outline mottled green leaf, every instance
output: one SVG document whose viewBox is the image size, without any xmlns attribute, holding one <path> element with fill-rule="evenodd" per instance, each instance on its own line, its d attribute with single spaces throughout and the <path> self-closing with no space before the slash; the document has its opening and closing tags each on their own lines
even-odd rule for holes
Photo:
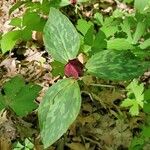
<svg viewBox="0 0 150 150">
<path fill-rule="evenodd" d="M 63 135 L 76 118 L 79 112 L 81 104 L 81 99 L 80 90 L 77 81 L 72 79 L 67 78 L 59 81 L 48 89 L 39 107 L 38 112 L 39 120 L 41 131 L 41 137 L 45 148 L 46 148 L 51 145 Z"/>
<path fill-rule="evenodd" d="M 120 52 L 109 50 L 104 50 L 92 56 L 88 61 L 86 65 L 87 71 L 89 73 L 95 76 L 100 77 L 105 79 L 116 80 L 127 80 L 132 79 L 139 76 L 140 75 L 149 67 L 149 63 L 147 62 L 142 62 L 134 57 L 131 53 L 127 52 Z"/>
<path fill-rule="evenodd" d="M 69 19 L 58 10 L 54 8 L 51 8 L 50 11 L 49 15 L 48 20 L 44 28 L 44 41 L 47 51 L 51 54 L 54 59 L 63 63 L 66 63 L 67 61 L 72 59 L 75 58 L 78 53 L 80 45 L 80 40 L 79 35 L 76 30 L 72 23 L 69 20 Z"/>
</svg>

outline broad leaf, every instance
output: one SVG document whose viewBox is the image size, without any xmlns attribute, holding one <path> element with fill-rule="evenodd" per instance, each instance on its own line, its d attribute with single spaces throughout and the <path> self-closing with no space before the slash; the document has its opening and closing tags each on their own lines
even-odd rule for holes
<svg viewBox="0 0 150 150">
<path fill-rule="evenodd" d="M 61 63 L 56 61 L 54 61 L 51 63 L 52 71 L 53 76 L 58 76 L 59 75 L 63 77 L 64 75 L 64 64 Z"/>
<path fill-rule="evenodd" d="M 79 32 L 81 32 L 81 34 L 85 36 L 85 35 L 87 32 L 91 27 L 92 26 L 93 26 L 92 22 L 89 21 L 88 23 L 87 21 L 83 19 L 79 19 L 77 22 L 77 26 L 76 27 Z"/>
<path fill-rule="evenodd" d="M 121 52 L 119 53 L 115 51 L 109 50 L 104 50 L 92 56 L 88 61 L 86 65 L 87 71 L 89 73 L 98 77 L 105 78 L 103 79 L 118 80 L 127 80 L 132 79 L 139 76 L 140 75 L 148 68 L 149 64 L 146 62 L 142 62 L 135 58 L 131 53 L 127 52 Z"/>
<path fill-rule="evenodd" d="M 2 93 L 0 93 L 0 110 L 6 107 L 10 107 L 16 114 L 20 116 L 24 116 L 28 114 L 30 112 L 36 108 L 37 108 L 37 104 L 34 101 L 38 94 L 41 89 L 41 87 L 37 85 L 31 84 L 25 84 L 25 82 L 22 77 L 18 76 L 16 76 L 4 84 L 3 88 L 4 92 L 4 94 Z"/>
<path fill-rule="evenodd" d="M 11 22 L 9 24 L 13 26 L 21 28 L 22 22 L 22 18 L 15 18 L 11 19 Z"/>
<path fill-rule="evenodd" d="M 41 16 L 39 15 L 35 12 L 26 12 L 23 16 L 23 18 L 22 25 L 28 29 L 28 30 L 39 31 L 43 31 L 44 26 L 46 22 L 43 18 L 39 17 Z"/>
<path fill-rule="evenodd" d="M 87 32 L 84 37 L 84 43 L 87 45 L 92 46 L 94 39 L 94 27 L 92 25 Z"/>
<path fill-rule="evenodd" d="M 20 31 L 11 31 L 3 35 L 1 41 L 1 45 L 2 53 L 5 53 L 10 50 L 13 49 L 13 48 L 18 40 L 20 39 Z"/>
<path fill-rule="evenodd" d="M 48 89 L 39 107 L 38 113 L 40 126 L 41 130 L 41 135 L 43 143 L 45 148 L 49 147 L 51 145 L 63 135 L 76 118 L 79 112 L 81 104 L 81 99 L 80 90 L 77 81 L 72 79 L 67 78 L 59 81 Z"/>
<path fill-rule="evenodd" d="M 134 6 L 137 11 L 141 13 L 145 13 L 150 11 L 150 1 L 148 0 L 141 0 L 143 1 L 139 0 L 135 0 L 134 2 Z"/>
<path fill-rule="evenodd" d="M 67 61 L 75 58 L 78 52 L 80 44 L 80 40 L 79 35 L 76 30 L 72 23 L 69 20 L 69 19 L 58 10 L 54 8 L 51 8 L 50 11 L 49 15 L 48 20 L 44 28 L 44 41 L 47 51 L 51 54 L 54 59 L 63 63 L 66 63 Z"/>
<path fill-rule="evenodd" d="M 105 35 L 100 29 L 99 31 L 96 35 L 95 39 L 92 46 L 92 52 L 90 53 L 95 54 L 97 52 L 98 52 L 103 49 L 107 48 L 106 36 Z"/>
<path fill-rule="evenodd" d="M 107 42 L 107 49 L 122 50 L 129 50 L 134 48 L 126 39 L 122 38 L 115 38 L 117 39 L 112 39 Z"/>
</svg>

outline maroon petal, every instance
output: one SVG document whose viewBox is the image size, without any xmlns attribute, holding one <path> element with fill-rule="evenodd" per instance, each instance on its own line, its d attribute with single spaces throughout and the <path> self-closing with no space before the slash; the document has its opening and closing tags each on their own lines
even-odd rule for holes
<svg viewBox="0 0 150 150">
<path fill-rule="evenodd" d="M 70 0 L 70 2 L 72 5 L 76 5 L 77 4 L 77 0 Z"/>
<path fill-rule="evenodd" d="M 72 59 L 74 60 L 69 60 L 69 61 L 65 66 L 65 70 L 64 71 L 66 76 L 69 77 L 74 77 L 76 79 L 80 76 L 84 75 L 83 74 L 83 64 L 77 59 Z"/>
</svg>

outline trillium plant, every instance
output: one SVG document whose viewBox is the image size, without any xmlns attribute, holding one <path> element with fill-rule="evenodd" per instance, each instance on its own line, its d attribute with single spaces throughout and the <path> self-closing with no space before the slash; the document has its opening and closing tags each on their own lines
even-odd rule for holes
<svg viewBox="0 0 150 150">
<path fill-rule="evenodd" d="M 137 77 L 142 74 L 148 67 L 148 63 L 140 60 L 134 56 L 131 52 L 127 51 L 119 51 L 107 49 L 103 50 L 99 49 L 99 51 L 94 54 L 90 57 L 84 65 L 78 59 L 79 52 L 80 48 L 80 42 L 81 40 L 79 34 L 76 29 L 67 17 L 58 10 L 51 7 L 49 15 L 48 20 L 44 28 L 44 42 L 47 52 L 52 56 L 54 60 L 64 64 L 64 73 L 66 77 L 58 81 L 49 88 L 46 93 L 39 107 L 38 112 L 39 121 L 41 133 L 41 137 L 45 148 L 49 147 L 51 145 L 56 141 L 66 132 L 69 127 L 74 121 L 79 113 L 81 105 L 81 95 L 80 88 L 78 82 L 86 74 L 90 74 L 97 77 L 104 79 L 113 80 L 128 80 Z"/>
</svg>

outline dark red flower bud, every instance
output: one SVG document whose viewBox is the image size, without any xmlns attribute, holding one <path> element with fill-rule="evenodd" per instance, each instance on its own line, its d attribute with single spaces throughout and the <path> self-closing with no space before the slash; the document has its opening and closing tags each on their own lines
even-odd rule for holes
<svg viewBox="0 0 150 150">
<path fill-rule="evenodd" d="M 72 5 L 76 5 L 77 4 L 77 0 L 70 0 L 70 2 Z"/>
<path fill-rule="evenodd" d="M 65 66 L 65 70 L 64 71 L 66 76 L 69 77 L 74 77 L 76 79 L 81 76 L 83 75 L 83 64 L 77 59 L 72 59 L 74 60 L 69 60 L 69 61 Z"/>
</svg>

